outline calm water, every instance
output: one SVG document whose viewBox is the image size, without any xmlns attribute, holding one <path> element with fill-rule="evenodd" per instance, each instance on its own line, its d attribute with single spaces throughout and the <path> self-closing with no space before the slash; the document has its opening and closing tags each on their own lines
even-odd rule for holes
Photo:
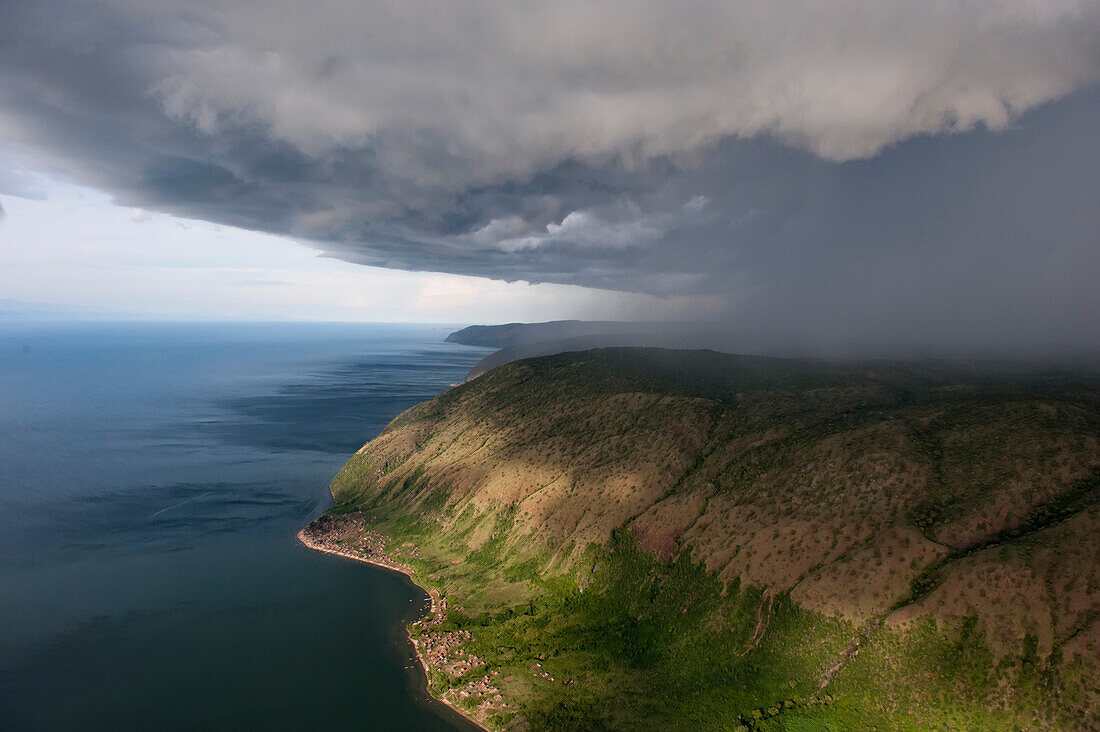
<svg viewBox="0 0 1100 732">
<path fill-rule="evenodd" d="M 417 326 L 302 324 L 0 324 L 0 730 L 299 729 L 449 730 L 467 728 L 446 709 L 427 700 L 402 625 L 424 609 L 425 596 L 398 575 L 306 550 L 295 541 L 295 532 L 328 506 L 327 484 L 346 459 L 398 412 L 449 387 L 488 351 L 441 342 L 448 329 Z"/>
</svg>

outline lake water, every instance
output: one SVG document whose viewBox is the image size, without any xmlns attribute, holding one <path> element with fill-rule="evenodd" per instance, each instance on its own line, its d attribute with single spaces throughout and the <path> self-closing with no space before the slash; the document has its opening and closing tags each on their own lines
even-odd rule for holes
<svg viewBox="0 0 1100 732">
<path fill-rule="evenodd" d="M 402 410 L 457 383 L 488 350 L 441 342 L 450 328 L 403 325 L 283 324 L 30 324 L 0 323 L 0 730 L 233 729 L 333 729 L 436 730 L 469 729 L 455 714 L 428 698 L 402 627 L 425 609 L 426 596 L 399 575 L 307 550 L 296 542 L 295 533 L 329 505 L 328 483 L 347 458 Z"/>
</svg>

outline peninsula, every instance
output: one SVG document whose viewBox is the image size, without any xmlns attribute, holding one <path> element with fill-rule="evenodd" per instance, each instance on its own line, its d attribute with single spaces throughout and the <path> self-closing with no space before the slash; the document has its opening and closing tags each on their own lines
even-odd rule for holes
<svg viewBox="0 0 1100 732">
<path fill-rule="evenodd" d="M 432 613 L 409 628 L 436 696 L 488 729 L 943 729 L 1098 728 L 1100 720 L 1100 379 L 1089 374 L 1010 373 L 1000 369 L 886 362 L 828 363 L 645 348 L 609 348 L 510 362 L 405 412 L 353 456 L 332 482 L 333 508 L 301 534 L 309 546 L 361 557 L 405 571 L 432 595 Z"/>
</svg>

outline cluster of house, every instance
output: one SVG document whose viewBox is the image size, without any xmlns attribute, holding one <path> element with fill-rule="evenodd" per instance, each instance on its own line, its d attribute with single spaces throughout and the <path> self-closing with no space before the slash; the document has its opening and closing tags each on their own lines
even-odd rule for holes
<svg viewBox="0 0 1100 732">
<path fill-rule="evenodd" d="M 475 709 L 475 713 L 479 719 L 484 719 L 492 712 L 505 712 L 510 710 L 510 705 L 506 703 L 500 689 L 495 686 L 493 677 L 498 676 L 499 672 L 494 671 L 491 676 L 485 675 L 449 692 L 454 698 L 465 700 L 472 698 L 479 700 Z"/>
<path fill-rule="evenodd" d="M 415 574 L 411 567 L 392 558 L 386 552 L 387 541 L 383 534 L 367 529 L 367 524 L 361 513 L 337 517 L 323 515 L 300 533 L 301 540 L 312 548 L 384 566 L 411 575 Z M 457 678 L 463 677 L 472 670 L 485 665 L 485 661 L 462 649 L 473 638 L 467 630 L 446 631 L 438 630 L 446 619 L 447 599 L 433 587 L 429 592 L 431 607 L 427 616 L 413 625 L 419 630 L 412 639 L 418 655 L 426 665 Z M 493 679 L 500 674 L 494 671 L 445 692 L 444 699 L 455 706 L 471 710 L 470 700 L 476 700 L 473 710 L 475 717 L 484 719 L 493 712 L 506 712 L 510 708 Z M 409 542 L 399 548 L 400 553 L 418 556 L 418 550 Z"/>
</svg>

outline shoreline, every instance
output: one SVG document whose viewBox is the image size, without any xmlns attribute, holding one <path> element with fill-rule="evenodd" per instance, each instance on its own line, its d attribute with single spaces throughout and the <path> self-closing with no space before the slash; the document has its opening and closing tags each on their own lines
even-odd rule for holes
<svg viewBox="0 0 1100 732">
<path fill-rule="evenodd" d="M 410 566 L 369 558 L 352 550 L 323 545 L 313 540 L 307 533 L 309 526 L 300 530 L 296 535 L 299 542 L 309 549 L 323 553 L 346 558 L 403 575 L 409 579 L 415 586 L 428 594 L 430 601 L 430 605 L 427 616 L 441 618 L 445 612 L 444 606 L 441 602 L 438 591 L 423 587 L 416 582 L 416 573 Z M 420 645 L 405 627 L 405 634 L 414 649 L 414 654 L 424 676 L 426 693 L 430 699 L 447 707 L 478 729 L 487 732 L 493 732 L 468 714 L 468 712 L 445 698 L 436 697 L 431 690 L 428 660 L 424 657 Z"/>
</svg>

